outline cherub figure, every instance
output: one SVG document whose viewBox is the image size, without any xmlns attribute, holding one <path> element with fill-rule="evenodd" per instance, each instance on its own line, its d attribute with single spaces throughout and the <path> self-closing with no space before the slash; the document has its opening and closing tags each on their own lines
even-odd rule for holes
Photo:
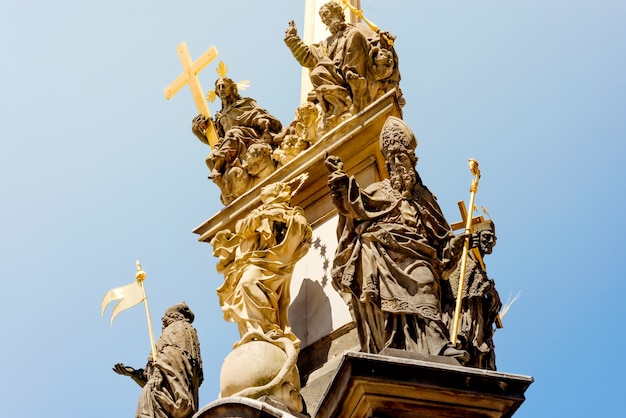
<svg viewBox="0 0 626 418">
<path fill-rule="evenodd" d="M 274 152 L 272 157 L 282 165 L 290 161 L 316 141 L 318 137 L 319 111 L 316 105 L 310 102 L 306 102 L 298 107 L 295 113 L 295 118 L 287 128 L 276 137 L 276 141 L 279 142 L 279 146 Z"/>
</svg>

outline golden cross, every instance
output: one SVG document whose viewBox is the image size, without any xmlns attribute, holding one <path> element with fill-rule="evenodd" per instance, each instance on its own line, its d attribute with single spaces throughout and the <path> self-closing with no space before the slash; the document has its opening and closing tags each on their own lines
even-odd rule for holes
<svg viewBox="0 0 626 418">
<path fill-rule="evenodd" d="M 462 220 L 451 225 L 452 230 L 454 231 L 466 228 L 467 218 L 467 211 L 466 206 L 464 201 L 459 201 L 457 204 L 459 208 L 461 214 Z M 476 259 L 484 270 L 485 266 L 479 251 L 478 252 L 478 248 L 472 248 L 472 251 Z M 485 221 L 483 215 L 472 218 L 471 223 L 471 227 Z"/>
<path fill-rule="evenodd" d="M 461 214 L 462 220 L 451 225 L 453 231 L 459 230 L 465 228 L 467 220 L 467 211 L 466 206 L 464 201 L 459 201 L 457 204 L 459 208 Z M 471 226 L 483 222 L 484 220 L 482 215 L 472 219 Z"/>
<path fill-rule="evenodd" d="M 213 148 L 218 140 L 214 125 L 211 118 L 211 114 L 199 80 L 197 76 L 207 65 L 217 57 L 218 53 L 216 47 L 212 46 L 206 51 L 193 63 L 185 42 L 183 42 L 177 46 L 177 51 L 184 71 L 171 83 L 164 89 L 165 96 L 168 100 L 184 87 L 185 83 L 189 85 L 196 106 L 199 113 L 209 120 L 209 125 L 206 129 L 206 134 L 209 145 Z"/>
</svg>

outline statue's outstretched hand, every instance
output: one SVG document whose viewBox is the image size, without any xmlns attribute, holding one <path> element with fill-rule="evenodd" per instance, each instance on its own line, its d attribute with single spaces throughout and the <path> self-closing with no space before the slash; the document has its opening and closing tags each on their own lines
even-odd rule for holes
<svg viewBox="0 0 626 418">
<path fill-rule="evenodd" d="M 116 364 L 115 364 L 112 370 L 118 374 L 126 376 L 132 376 L 135 371 L 135 369 L 131 367 L 126 366 L 122 363 L 118 363 Z"/>
<path fill-rule="evenodd" d="M 287 38 L 297 36 L 297 28 L 296 28 L 294 20 L 290 20 L 288 24 L 289 25 L 287 30 L 285 32 L 285 38 Z"/>
<path fill-rule="evenodd" d="M 342 199 L 349 181 L 348 177 L 343 169 L 343 164 L 340 158 L 336 156 L 330 156 L 326 152 L 325 165 L 330 174 L 329 173 L 327 184 L 331 191 L 331 195 L 334 200 Z"/>
<path fill-rule="evenodd" d="M 209 120 L 203 115 L 199 113 L 192 121 L 192 131 L 196 137 L 205 143 L 208 143 L 206 137 L 205 131 L 208 125 Z"/>
<path fill-rule="evenodd" d="M 480 235 L 477 233 L 472 233 L 470 236 L 469 247 L 470 249 L 479 247 L 480 241 Z"/>
<path fill-rule="evenodd" d="M 194 125 L 200 126 L 206 129 L 207 119 L 204 115 L 200 114 L 198 114 L 192 121 L 192 125 L 196 126 Z"/>
<path fill-rule="evenodd" d="M 340 158 L 336 156 L 330 155 L 329 156 L 327 152 L 325 156 L 325 161 L 324 163 L 327 169 L 330 173 L 332 173 L 336 171 L 343 171 L 343 164 Z"/>
</svg>

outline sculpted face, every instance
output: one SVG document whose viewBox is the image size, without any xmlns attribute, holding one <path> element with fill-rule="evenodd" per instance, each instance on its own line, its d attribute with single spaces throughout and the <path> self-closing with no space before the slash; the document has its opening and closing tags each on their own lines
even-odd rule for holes
<svg viewBox="0 0 626 418">
<path fill-rule="evenodd" d="M 390 181 L 395 189 L 403 193 L 406 197 L 410 196 L 411 191 L 417 180 L 414 164 L 408 153 L 403 150 L 397 150 L 389 153 L 388 158 Z"/>
<path fill-rule="evenodd" d="M 393 56 L 391 52 L 390 51 L 382 50 L 382 49 L 378 51 L 374 57 L 374 63 L 377 65 L 389 65 L 393 64 Z"/>
<path fill-rule="evenodd" d="M 232 95 L 233 89 L 234 84 L 230 82 L 227 80 L 221 78 L 217 81 L 215 85 L 215 89 L 217 96 L 221 99 L 228 97 Z"/>
<path fill-rule="evenodd" d="M 162 330 L 163 330 L 168 326 L 174 322 L 175 322 L 176 319 L 171 316 L 167 314 L 166 315 L 162 317 Z"/>
<path fill-rule="evenodd" d="M 497 238 L 494 232 L 490 230 L 485 230 L 480 232 L 479 240 L 479 244 L 480 250 L 483 254 L 491 254 L 494 246 L 495 246 Z"/>
<path fill-rule="evenodd" d="M 299 107 L 296 113 L 297 119 L 302 123 L 306 125 L 310 124 L 316 120 L 318 115 L 317 112 L 317 108 L 311 102 L 307 102 L 308 105 L 306 105 Z"/>
<path fill-rule="evenodd" d="M 334 34 L 345 27 L 345 24 L 343 12 L 340 6 L 330 5 L 326 4 L 320 8 L 319 14 L 323 23 L 327 26 L 330 32 Z"/>
</svg>

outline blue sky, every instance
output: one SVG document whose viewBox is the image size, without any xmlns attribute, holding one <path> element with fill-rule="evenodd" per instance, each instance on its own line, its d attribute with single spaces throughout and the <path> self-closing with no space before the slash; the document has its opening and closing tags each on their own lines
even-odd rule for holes
<svg viewBox="0 0 626 418">
<path fill-rule="evenodd" d="M 291 18 L 302 31 L 303 3 L 294 0 L 250 1 L 111 1 L 101 2 L 27 0 L 3 4 L 0 23 L 2 93 L 0 97 L 0 277 L 3 295 L 0 310 L 5 322 L 0 354 L 5 362 L 0 393 L 3 417 L 133 416 L 140 387 L 110 371 L 116 361 L 142 368 L 150 351 L 144 312 L 140 307 L 121 313 L 113 327 L 100 314 L 100 301 L 107 289 L 132 282 L 137 258 L 144 267 L 153 320 L 157 325 L 165 307 L 185 300 L 195 312 L 207 378 L 200 391 L 202 405 L 217 397 L 220 365 L 237 336 L 236 326 L 222 320 L 215 291 L 222 279 L 216 272 L 210 245 L 197 242 L 191 230 L 221 209 L 217 189 L 208 179 L 204 159 L 209 149 L 191 134 L 190 122 L 197 112 L 187 88 L 167 102 L 162 91 L 181 71 L 175 46 L 186 40 L 193 58 L 215 44 L 233 79 L 251 80 L 248 94 L 287 125 L 298 103 L 300 69 L 281 39 Z M 469 198 L 468 157 L 478 159 L 482 173 L 476 204 L 486 206 L 498 229 L 498 245 L 485 261 L 502 297 L 522 292 L 495 338 L 499 371 L 535 377 L 517 417 L 577 417 L 626 415 L 622 397 L 624 366 L 620 352 L 626 341 L 620 323 L 626 287 L 620 230 L 626 199 L 626 76 L 626 3 L 615 0 L 435 1 L 362 0 L 365 17 L 395 34 L 406 104 L 403 115 L 418 137 L 419 170 L 423 180 L 436 195 L 450 223 L 458 220 L 456 201 Z M 204 89 L 210 89 L 216 77 L 213 64 L 200 75 Z"/>
</svg>

